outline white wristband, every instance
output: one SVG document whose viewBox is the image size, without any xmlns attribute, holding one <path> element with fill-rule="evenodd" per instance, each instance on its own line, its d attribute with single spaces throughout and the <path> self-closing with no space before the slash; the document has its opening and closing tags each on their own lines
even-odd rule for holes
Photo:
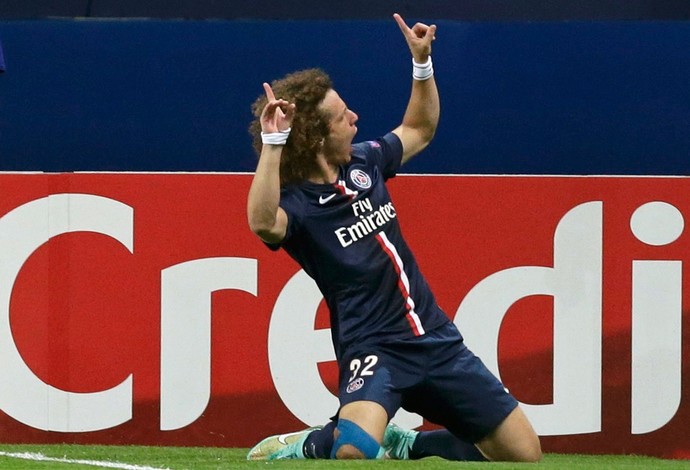
<svg viewBox="0 0 690 470">
<path fill-rule="evenodd" d="M 412 59 L 413 65 L 413 79 L 422 81 L 429 79 L 434 74 L 432 61 L 430 55 L 426 62 L 421 64 Z"/>
<path fill-rule="evenodd" d="M 284 129 L 286 130 L 271 133 L 267 133 L 261 132 L 262 143 L 266 145 L 285 145 L 290 134 L 291 128 Z"/>
</svg>

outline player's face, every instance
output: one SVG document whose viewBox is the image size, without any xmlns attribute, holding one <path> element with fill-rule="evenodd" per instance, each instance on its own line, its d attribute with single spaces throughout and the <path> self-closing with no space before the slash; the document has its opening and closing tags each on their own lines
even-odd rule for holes
<svg viewBox="0 0 690 470">
<path fill-rule="evenodd" d="M 356 123 L 358 119 L 358 115 L 348 108 L 346 104 L 333 89 L 328 91 L 321 104 L 321 108 L 330 116 L 330 133 L 324 142 L 323 151 L 327 158 L 336 163 L 346 163 L 350 158 L 350 151 L 352 142 L 357 132 Z"/>
</svg>

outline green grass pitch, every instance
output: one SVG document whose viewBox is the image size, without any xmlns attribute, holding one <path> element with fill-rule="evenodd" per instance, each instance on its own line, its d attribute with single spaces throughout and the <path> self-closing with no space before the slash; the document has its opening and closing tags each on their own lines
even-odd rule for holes
<svg viewBox="0 0 690 470">
<path fill-rule="evenodd" d="M 150 470 L 155 469 L 188 470 L 265 469 L 269 470 L 292 469 L 408 469 L 412 470 L 463 469 L 525 469 L 534 468 L 538 470 L 603 469 L 690 469 L 690 461 L 668 460 L 637 456 L 546 454 L 542 462 L 537 464 L 493 463 L 472 463 L 452 462 L 434 458 L 415 461 L 356 461 L 300 460 L 265 462 L 261 461 L 249 462 L 245 460 L 247 449 L 227 448 L 117 446 L 55 445 L 18 445 L 2 444 L 0 448 L 0 468 L 4 470 L 81 470 L 103 468 L 117 468 L 125 470 Z"/>
</svg>

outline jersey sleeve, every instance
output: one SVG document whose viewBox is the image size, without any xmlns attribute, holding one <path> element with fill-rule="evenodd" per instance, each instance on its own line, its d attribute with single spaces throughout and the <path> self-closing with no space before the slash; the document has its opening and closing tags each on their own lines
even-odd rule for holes
<svg viewBox="0 0 690 470">
<path fill-rule="evenodd" d="M 376 140 L 359 143 L 354 146 L 354 152 L 359 151 L 363 153 L 368 161 L 379 168 L 385 180 L 394 177 L 401 165 L 403 152 L 402 143 L 396 134 L 391 132 Z"/>
<path fill-rule="evenodd" d="M 285 236 L 281 242 L 275 243 L 270 243 L 264 242 L 271 250 L 275 251 L 279 249 L 287 242 L 298 232 L 301 225 L 303 207 L 300 203 L 296 195 L 286 191 L 282 191 L 281 196 L 280 207 L 284 210 L 287 216 L 287 224 Z"/>
</svg>

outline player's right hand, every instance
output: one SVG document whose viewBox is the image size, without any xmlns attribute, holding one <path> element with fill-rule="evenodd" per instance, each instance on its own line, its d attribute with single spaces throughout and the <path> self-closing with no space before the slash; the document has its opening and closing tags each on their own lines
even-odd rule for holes
<svg viewBox="0 0 690 470">
<path fill-rule="evenodd" d="M 272 133 L 286 130 L 291 127 L 296 108 L 294 103 L 290 103 L 286 100 L 282 99 L 276 99 L 272 89 L 268 83 L 263 83 L 263 87 L 267 98 L 267 102 L 262 111 L 260 118 L 262 132 L 267 133 Z"/>
</svg>

